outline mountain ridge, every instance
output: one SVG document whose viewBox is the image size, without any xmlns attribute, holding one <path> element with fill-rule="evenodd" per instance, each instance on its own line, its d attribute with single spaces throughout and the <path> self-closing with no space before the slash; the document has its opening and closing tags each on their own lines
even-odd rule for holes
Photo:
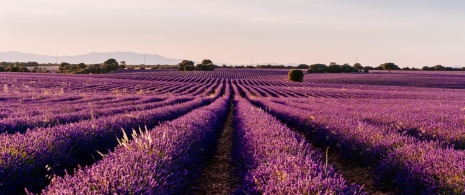
<svg viewBox="0 0 465 195">
<path fill-rule="evenodd" d="M 51 64 L 65 62 L 73 64 L 83 63 L 88 64 L 97 64 L 102 63 L 106 60 L 112 58 L 118 61 L 125 61 L 126 64 L 133 65 L 148 64 L 146 65 L 167 64 L 176 64 L 182 61 L 181 59 L 168 58 L 157 54 L 143 54 L 132 52 L 123 52 L 119 51 L 115 52 L 91 52 L 86 54 L 76 55 L 53 56 L 49 55 L 41 55 L 29 53 L 25 53 L 16 51 L 11 51 L 7 52 L 0 52 L 0 61 L 13 62 L 25 62 L 34 61 L 42 64 L 53 63 Z"/>
</svg>

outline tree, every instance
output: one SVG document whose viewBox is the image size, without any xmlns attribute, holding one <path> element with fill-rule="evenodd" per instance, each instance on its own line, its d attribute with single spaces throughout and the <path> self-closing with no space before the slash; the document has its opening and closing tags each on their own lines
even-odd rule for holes
<svg viewBox="0 0 465 195">
<path fill-rule="evenodd" d="M 445 70 L 446 68 L 444 66 L 440 65 L 435 65 L 434 68 L 434 70 Z"/>
<path fill-rule="evenodd" d="M 213 71 L 215 68 L 215 66 L 212 61 L 208 59 L 204 59 L 201 64 L 198 64 L 194 67 L 196 67 L 196 70 L 205 71 Z"/>
<path fill-rule="evenodd" d="M 427 66 L 423 66 L 421 70 L 428 71 L 433 70 L 435 69 Z"/>
<path fill-rule="evenodd" d="M 204 59 L 204 61 L 203 59 L 201 64 L 206 65 L 213 64 L 213 62 L 212 61 L 208 59 Z"/>
<path fill-rule="evenodd" d="M 120 69 L 119 68 L 119 65 L 117 61 L 115 59 L 111 58 L 107 60 L 106 60 L 103 64 L 102 68 L 104 72 L 110 72 L 116 70 Z"/>
<path fill-rule="evenodd" d="M 179 71 L 183 71 L 186 69 L 183 67 L 188 66 L 194 66 L 194 62 L 189 60 L 183 60 L 182 62 L 178 64 L 178 69 Z"/>
<path fill-rule="evenodd" d="M 355 63 L 353 66 L 354 68 L 359 69 L 363 69 L 363 66 L 359 63 Z"/>
<path fill-rule="evenodd" d="M 340 65 L 341 72 L 349 73 L 352 72 L 358 72 L 358 69 L 355 68 L 346 63 L 347 64 L 345 64 L 341 66 Z"/>
<path fill-rule="evenodd" d="M 29 72 L 29 70 L 25 67 L 20 67 L 19 70 L 19 72 Z"/>
<path fill-rule="evenodd" d="M 213 71 L 215 68 L 216 67 L 212 64 L 198 64 L 194 67 L 196 67 L 196 70 L 203 71 Z"/>
<path fill-rule="evenodd" d="M 385 70 L 389 70 L 389 72 L 392 70 L 400 70 L 400 68 L 398 66 L 391 62 L 389 62 L 387 63 L 381 64 L 380 67 Z"/>
<path fill-rule="evenodd" d="M 305 64 L 300 64 L 296 67 L 299 69 L 309 69 L 310 68 L 309 65 Z"/>
<path fill-rule="evenodd" d="M 8 66 L 5 70 L 7 72 L 19 72 L 19 67 L 15 65 L 16 66 L 10 66 L 12 65 Z"/>
<path fill-rule="evenodd" d="M 338 73 L 342 72 L 341 68 L 342 67 L 338 65 L 333 62 L 327 67 L 326 71 L 330 73 Z"/>
<path fill-rule="evenodd" d="M 302 82 L 304 77 L 304 74 L 302 70 L 294 69 L 293 69 L 289 71 L 288 75 L 288 79 L 291 81 L 298 82 Z"/>
<path fill-rule="evenodd" d="M 191 65 L 186 65 L 185 67 L 184 65 L 184 70 L 187 71 L 193 71 L 197 68 L 195 66 Z"/>
<path fill-rule="evenodd" d="M 83 63 L 79 63 L 78 66 L 78 68 L 83 69 L 87 68 L 85 67 L 87 66 Z"/>
<path fill-rule="evenodd" d="M 326 71 L 327 67 L 327 65 L 323 64 L 313 64 L 311 65 L 310 66 L 308 72 L 309 73 L 324 73 Z"/>
<path fill-rule="evenodd" d="M 363 70 L 365 73 L 368 73 L 370 69 L 373 69 L 370 67 L 364 67 Z"/>
</svg>

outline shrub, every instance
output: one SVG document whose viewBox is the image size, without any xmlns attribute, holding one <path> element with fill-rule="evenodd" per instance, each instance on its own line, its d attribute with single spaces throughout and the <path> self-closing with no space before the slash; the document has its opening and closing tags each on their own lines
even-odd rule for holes
<svg viewBox="0 0 465 195">
<path fill-rule="evenodd" d="M 310 66 L 308 70 L 308 73 L 324 73 L 326 71 L 327 67 L 327 65 L 323 64 L 314 64 Z"/>
<path fill-rule="evenodd" d="M 303 80 L 304 74 L 302 70 L 298 70 L 294 69 L 292 70 L 290 70 L 288 74 L 288 79 L 291 81 L 298 82 L 302 82 Z"/>
<path fill-rule="evenodd" d="M 178 64 L 178 69 L 179 71 L 183 71 L 185 70 L 185 66 L 194 66 L 194 62 L 190 60 L 183 60 L 182 62 Z"/>
<path fill-rule="evenodd" d="M 195 66 L 191 65 L 187 65 L 185 66 L 184 67 L 184 71 L 194 71 L 196 69 Z"/>
<path fill-rule="evenodd" d="M 212 64 L 197 64 L 196 66 L 196 70 L 203 71 L 211 71 L 215 70 L 215 66 Z"/>
<path fill-rule="evenodd" d="M 19 72 L 29 72 L 29 70 L 25 67 L 21 67 L 20 69 L 19 67 Z"/>
</svg>

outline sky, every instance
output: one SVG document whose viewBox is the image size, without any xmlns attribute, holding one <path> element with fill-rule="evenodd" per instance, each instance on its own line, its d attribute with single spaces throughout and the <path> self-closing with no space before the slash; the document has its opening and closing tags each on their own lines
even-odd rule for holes
<svg viewBox="0 0 465 195">
<path fill-rule="evenodd" d="M 465 1 L 461 0 L 281 0 L 173 0 L 167 1 L 153 0 L 0 0 L 0 52 L 15 51 L 46 55 L 78 55 L 93 52 L 105 52 L 122 51 L 161 55 L 166 57 L 199 61 L 206 58 L 215 62 L 239 64 L 262 63 L 303 63 L 307 64 L 336 62 L 353 64 L 356 60 L 364 66 L 377 66 L 382 63 L 393 62 L 402 67 L 419 67 L 440 64 L 447 66 L 465 66 Z"/>
</svg>

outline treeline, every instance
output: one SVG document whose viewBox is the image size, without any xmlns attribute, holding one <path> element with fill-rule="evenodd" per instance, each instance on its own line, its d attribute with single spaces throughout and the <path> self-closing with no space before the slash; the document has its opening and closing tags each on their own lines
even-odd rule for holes
<svg viewBox="0 0 465 195">
<path fill-rule="evenodd" d="M 126 66 L 124 61 L 121 62 L 121 66 L 115 59 L 108 59 L 102 64 L 95 64 L 87 65 L 83 63 L 77 64 L 71 64 L 64 62 L 61 63 L 56 73 L 73 74 L 102 74 L 111 72 L 120 69 L 124 69 Z"/>
<path fill-rule="evenodd" d="M 50 73 L 50 70 L 48 70 L 45 68 L 37 67 L 32 68 L 34 69 L 29 70 L 27 67 L 18 65 L 19 64 L 10 64 L 6 66 L 5 67 L 2 63 L 0 66 L 0 72 L 24 72 L 41 73 Z"/>
<path fill-rule="evenodd" d="M 414 70 L 437 71 L 465 71 L 465 67 L 459 68 L 445 67 L 441 65 L 436 65 L 431 67 L 425 66 L 420 69 L 412 67 L 412 68 L 407 67 L 401 68 L 397 65 L 395 63 L 389 62 L 380 65 L 376 67 L 367 66 L 363 66 L 359 63 L 356 63 L 352 66 L 348 64 L 339 65 L 334 62 L 331 62 L 330 65 L 320 64 L 316 64 L 310 65 L 308 69 L 308 73 L 334 73 L 365 72 L 369 72 L 369 70 L 389 70 L 387 71 L 396 70 Z M 300 65 L 298 66 L 305 67 Z"/>
<path fill-rule="evenodd" d="M 457 68 L 449 67 L 445 67 L 441 65 L 437 65 L 430 67 L 426 66 L 422 67 L 421 71 L 422 70 L 427 71 L 465 71 L 465 67 Z"/>
<path fill-rule="evenodd" d="M 369 72 L 369 70 L 374 68 L 367 66 L 368 67 L 363 67 L 360 63 L 356 63 L 352 66 L 348 64 L 339 65 L 335 62 L 331 62 L 330 65 L 322 64 L 316 64 L 310 65 L 307 72 L 310 73 L 341 73 L 360 72 Z"/>
<path fill-rule="evenodd" d="M 178 65 L 178 70 L 181 71 L 195 71 L 193 70 L 200 71 L 211 71 L 216 70 L 214 69 L 218 67 L 215 65 L 214 65 L 212 61 L 208 59 L 204 59 L 201 63 L 194 66 L 195 63 L 193 61 L 189 60 L 184 60 L 180 63 Z"/>
<path fill-rule="evenodd" d="M 0 66 L 6 67 L 10 66 L 25 67 L 36 67 L 40 66 L 40 64 L 36 62 L 32 61 L 30 62 L 0 62 Z"/>
</svg>

